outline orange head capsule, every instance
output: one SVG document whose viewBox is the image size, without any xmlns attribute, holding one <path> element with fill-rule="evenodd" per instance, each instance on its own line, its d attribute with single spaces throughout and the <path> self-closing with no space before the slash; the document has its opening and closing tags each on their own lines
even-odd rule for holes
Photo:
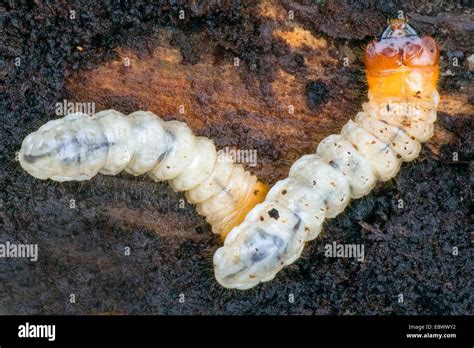
<svg viewBox="0 0 474 348">
<path fill-rule="evenodd" d="M 370 91 L 374 97 L 410 97 L 429 96 L 435 88 L 439 72 L 438 68 L 439 52 L 436 42 L 429 36 L 419 37 L 414 29 L 403 19 L 394 19 L 383 33 L 380 40 L 369 43 L 365 52 L 366 73 Z"/>
</svg>

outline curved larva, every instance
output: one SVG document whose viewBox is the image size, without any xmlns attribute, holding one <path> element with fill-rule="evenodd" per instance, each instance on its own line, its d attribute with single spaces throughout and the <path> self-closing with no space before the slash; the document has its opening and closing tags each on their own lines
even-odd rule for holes
<svg viewBox="0 0 474 348">
<path fill-rule="evenodd" d="M 299 257 L 306 241 L 316 238 L 320 232 L 325 219 L 333 218 L 343 211 L 351 199 L 359 198 L 369 193 L 377 181 L 387 181 L 396 175 L 403 161 L 410 161 L 417 157 L 421 148 L 420 143 L 429 139 L 433 133 L 439 96 L 434 88 L 438 71 L 437 62 L 438 52 L 433 40 L 415 36 L 412 28 L 402 21 L 393 21 L 378 43 L 386 50 L 377 50 L 377 44 L 371 44 L 367 51 L 370 56 L 366 61 L 369 85 L 369 101 L 363 105 L 363 111 L 345 125 L 339 134 L 326 137 L 318 146 L 315 154 L 303 156 L 292 165 L 287 179 L 277 182 L 270 190 L 265 200 L 250 211 L 241 225 L 234 228 L 225 239 L 224 246 L 218 249 L 213 257 L 216 280 L 226 288 L 248 289 L 262 282 L 271 280 L 283 267 L 292 263 Z M 422 49 L 398 51 L 401 57 L 393 53 L 393 47 L 405 47 L 402 45 L 413 45 Z M 386 51 L 389 56 L 379 59 Z M 409 56 L 408 52 L 415 52 L 415 57 Z"/>
<path fill-rule="evenodd" d="M 196 137 L 185 123 L 174 121 L 165 122 L 150 112 L 138 111 L 126 116 L 114 110 L 107 110 L 98 113 L 91 117 L 81 113 L 71 114 L 61 119 L 50 121 L 24 139 L 20 152 L 20 164 L 31 175 L 40 179 L 51 179 L 56 181 L 87 180 L 99 173 L 110 175 L 114 175 L 124 170 L 133 175 L 147 174 L 155 181 L 169 181 L 170 186 L 177 191 L 184 191 L 189 202 L 196 204 L 198 210 L 212 226 L 213 231 L 224 236 L 233 226 L 238 225 L 250 208 L 263 199 L 266 190 L 264 186 L 240 165 L 223 156 L 219 157 L 213 142 L 205 137 Z"/>
</svg>

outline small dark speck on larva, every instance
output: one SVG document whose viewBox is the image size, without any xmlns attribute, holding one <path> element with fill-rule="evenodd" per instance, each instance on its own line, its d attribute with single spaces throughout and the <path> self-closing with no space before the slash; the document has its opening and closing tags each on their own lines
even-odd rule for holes
<svg viewBox="0 0 474 348">
<path fill-rule="evenodd" d="M 280 216 L 279 215 L 279 211 L 274 208 L 272 208 L 269 212 L 268 210 L 268 215 L 272 218 L 276 220 L 278 220 Z"/>
</svg>

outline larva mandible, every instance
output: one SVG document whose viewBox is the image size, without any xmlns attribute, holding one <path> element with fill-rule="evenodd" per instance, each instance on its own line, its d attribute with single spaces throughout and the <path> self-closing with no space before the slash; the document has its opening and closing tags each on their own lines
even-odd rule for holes
<svg viewBox="0 0 474 348">
<path fill-rule="evenodd" d="M 439 98 L 436 88 L 439 52 L 435 41 L 429 37 L 419 37 L 413 29 L 405 20 L 392 20 L 379 41 L 370 42 L 365 51 L 366 74 L 369 86 L 368 102 L 363 105 L 363 111 L 358 113 L 354 121 L 350 120 L 342 129 L 340 134 L 327 136 L 318 146 L 315 154 L 305 155 L 292 165 L 288 178 L 278 182 L 271 188 L 264 201 L 253 208 L 241 224 L 233 229 L 225 239 L 224 246 L 218 249 L 213 257 L 216 280 L 226 288 L 248 289 L 262 282 L 271 280 L 282 268 L 298 259 L 306 242 L 317 237 L 325 219 L 333 218 L 344 210 L 350 199 L 360 198 L 371 191 L 377 180 L 387 181 L 397 174 L 402 161 L 410 161 L 417 157 L 422 143 L 432 137 Z"/>
<path fill-rule="evenodd" d="M 224 238 L 229 231 L 243 220 L 249 210 L 264 199 L 268 187 L 259 181 L 239 164 L 235 163 L 225 156 L 219 156 L 212 141 L 204 137 L 196 137 L 185 123 L 177 121 L 163 121 L 151 112 L 138 111 L 126 116 L 115 110 L 106 110 L 98 113 L 91 117 L 81 113 L 70 114 L 61 119 L 50 121 L 24 139 L 19 156 L 21 166 L 31 175 L 40 179 L 51 179 L 56 181 L 87 180 L 99 173 L 111 175 L 117 174 L 123 170 L 134 175 L 148 174 L 155 181 L 167 181 L 175 191 L 185 191 L 185 196 L 189 202 L 197 205 L 197 210 L 211 224 L 213 232 L 218 233 Z"/>
</svg>

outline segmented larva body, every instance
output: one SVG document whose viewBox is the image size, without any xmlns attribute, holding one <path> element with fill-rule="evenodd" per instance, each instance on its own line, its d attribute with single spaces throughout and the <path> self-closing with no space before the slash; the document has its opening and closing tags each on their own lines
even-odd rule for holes
<svg viewBox="0 0 474 348">
<path fill-rule="evenodd" d="M 70 114 L 61 119 L 50 121 L 24 139 L 20 152 L 20 164 L 31 175 L 40 179 L 51 179 L 56 181 L 87 180 L 99 173 L 110 175 L 115 175 L 123 170 L 134 175 L 148 174 L 154 181 L 167 181 L 175 191 L 184 191 L 188 201 L 197 205 L 198 212 L 212 225 L 213 232 L 218 233 L 225 237 L 232 227 L 239 224 L 250 209 L 264 198 L 267 188 L 241 166 L 224 156 L 219 156 L 212 141 L 204 137 L 196 137 L 185 123 L 177 121 L 163 121 L 151 112 L 138 111 L 126 116 L 114 110 L 107 110 L 98 113 L 91 117 L 81 113 Z"/>
<path fill-rule="evenodd" d="M 214 256 L 215 275 L 219 283 L 228 288 L 247 289 L 274 278 L 276 273 L 299 258 L 306 242 L 317 237 L 325 220 L 333 218 L 343 211 L 351 199 L 359 198 L 369 193 L 378 180 L 386 181 L 396 176 L 402 161 L 410 161 L 417 157 L 422 143 L 432 137 L 439 96 L 435 89 L 438 75 L 438 49 L 434 40 L 428 37 L 420 38 L 405 21 L 394 20 L 384 33 L 381 40 L 368 45 L 365 58 L 369 88 L 369 101 L 363 105 L 363 111 L 345 125 L 339 134 L 326 137 L 318 146 L 315 154 L 305 155 L 292 165 L 288 178 L 278 182 L 271 188 L 264 201 L 251 210 L 243 222 L 229 233 L 225 240 L 224 246 L 218 249 Z"/>
</svg>

